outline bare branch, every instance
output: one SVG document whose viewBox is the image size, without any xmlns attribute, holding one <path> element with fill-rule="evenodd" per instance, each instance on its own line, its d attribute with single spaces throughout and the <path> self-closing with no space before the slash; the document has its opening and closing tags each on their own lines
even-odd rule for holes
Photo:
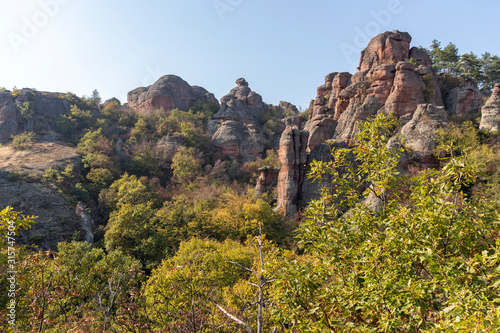
<svg viewBox="0 0 500 333">
<path fill-rule="evenodd" d="M 216 301 L 212 300 L 217 307 L 228 317 L 232 320 L 241 325 L 250 333 L 254 333 L 253 332 L 247 324 L 238 318 L 232 315 L 218 304 Z"/>
<path fill-rule="evenodd" d="M 247 271 L 254 274 L 258 277 L 260 277 L 260 275 L 254 271 L 244 266 L 243 266 L 240 264 L 233 261 L 230 261 L 228 262 L 234 264 Z"/>
</svg>

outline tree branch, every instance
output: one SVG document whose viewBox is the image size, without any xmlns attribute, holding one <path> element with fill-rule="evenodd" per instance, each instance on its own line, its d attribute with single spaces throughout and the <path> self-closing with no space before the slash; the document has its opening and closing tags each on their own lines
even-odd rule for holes
<svg viewBox="0 0 500 333">
<path fill-rule="evenodd" d="M 228 317 L 232 320 L 244 327 L 248 333 L 253 333 L 253 332 L 247 324 L 238 318 L 232 315 L 218 304 L 215 300 L 212 300 L 214 303 L 219 309 L 222 312 Z"/>
</svg>

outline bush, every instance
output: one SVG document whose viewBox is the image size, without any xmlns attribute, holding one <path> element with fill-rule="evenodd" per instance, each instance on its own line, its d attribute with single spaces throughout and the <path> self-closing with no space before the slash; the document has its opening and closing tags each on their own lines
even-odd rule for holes
<svg viewBox="0 0 500 333">
<path fill-rule="evenodd" d="M 34 107 L 32 102 L 24 102 L 22 106 L 20 107 L 19 108 L 21 119 L 26 121 L 27 120 L 32 119 L 34 114 Z"/>
<path fill-rule="evenodd" d="M 11 137 L 12 141 L 12 147 L 15 149 L 20 150 L 24 150 L 29 148 L 35 143 L 36 139 L 36 134 L 33 132 L 25 132 L 20 134 Z"/>
</svg>

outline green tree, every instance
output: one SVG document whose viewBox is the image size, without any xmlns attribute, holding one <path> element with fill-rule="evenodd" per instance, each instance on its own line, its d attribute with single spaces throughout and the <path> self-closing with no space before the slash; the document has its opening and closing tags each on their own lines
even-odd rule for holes
<svg viewBox="0 0 500 333">
<path fill-rule="evenodd" d="M 487 52 L 483 54 L 481 59 L 482 65 L 482 71 L 484 75 L 483 88 L 491 90 L 496 83 L 500 83 L 500 58 L 496 55 L 492 55 Z"/>
<path fill-rule="evenodd" d="M 201 160 L 198 156 L 193 148 L 179 147 L 176 153 L 172 159 L 172 164 L 173 174 L 181 183 L 185 183 L 189 182 L 193 180 L 198 176 L 201 169 Z"/>
<path fill-rule="evenodd" d="M 466 53 L 461 55 L 458 63 L 457 64 L 457 70 L 464 81 L 466 85 L 470 85 L 477 86 L 483 81 L 483 75 L 481 67 L 482 64 L 480 59 L 473 53 Z"/>
<path fill-rule="evenodd" d="M 63 331 L 108 332 L 119 316 L 128 306 L 130 295 L 138 292 L 138 288 L 141 278 L 140 264 L 135 260 L 115 250 L 107 254 L 101 249 L 96 249 L 86 242 L 58 243 L 58 254 L 50 251 L 33 253 L 28 256 L 22 261 L 19 290 L 23 293 L 18 297 L 19 305 L 17 332 L 25 332 L 30 331 L 34 328 L 38 331 L 59 332 Z"/>
<path fill-rule="evenodd" d="M 150 269 L 164 258 L 165 254 L 165 246 L 162 234 L 158 232 L 159 226 L 154 216 L 156 211 L 152 206 L 152 202 L 135 204 L 126 203 L 120 206 L 118 210 L 112 212 L 106 229 L 105 238 L 105 246 L 107 251 L 119 250 L 126 254 L 131 256 L 141 262 L 145 268 Z"/>
<path fill-rule="evenodd" d="M 102 189 L 109 185 L 118 174 L 119 174 L 117 157 L 114 153 L 112 142 L 102 134 L 102 129 L 100 128 L 96 130 L 87 132 L 81 139 L 78 145 L 78 149 L 82 155 L 82 160 L 84 167 L 89 169 L 89 170 L 86 176 L 89 181 L 91 181 L 97 193 Z"/>
<path fill-rule="evenodd" d="M 476 172 L 468 166 L 465 158 L 453 158 L 440 170 L 425 170 L 410 178 L 401 176 L 397 170 L 400 151 L 386 147 L 391 122 L 386 123 L 381 114 L 372 121 L 364 124 L 353 148 L 336 150 L 332 163 L 315 162 L 312 168 L 312 176 L 319 180 L 325 172 L 336 176 L 328 190 L 324 190 L 320 200 L 312 202 L 307 211 L 307 220 L 302 224 L 299 237 L 304 255 L 285 253 L 275 261 L 274 305 L 276 319 L 284 323 L 287 332 L 335 332 L 342 331 L 381 332 L 490 331 L 500 328 L 499 300 L 496 295 L 500 277 L 498 260 L 500 217 L 492 202 L 470 199 L 460 190 L 474 181 Z M 361 199 L 376 196 L 383 204 L 376 210 L 359 198 L 363 188 Z M 354 156 L 355 165 L 349 156 Z"/>
<path fill-rule="evenodd" d="M 103 190 L 99 196 L 100 203 L 104 205 L 109 212 L 120 209 L 125 204 L 137 205 L 138 204 L 152 202 L 155 206 L 158 199 L 154 190 L 146 177 L 137 178 L 137 176 L 126 173 L 117 180 L 111 184 L 109 188 Z"/>
</svg>

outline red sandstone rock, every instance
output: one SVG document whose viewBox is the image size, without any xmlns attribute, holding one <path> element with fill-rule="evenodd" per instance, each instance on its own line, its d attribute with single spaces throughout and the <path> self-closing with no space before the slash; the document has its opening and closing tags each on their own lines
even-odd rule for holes
<svg viewBox="0 0 500 333">
<path fill-rule="evenodd" d="M 297 212 L 296 204 L 299 194 L 300 188 L 304 178 L 304 168 L 307 161 L 307 155 L 306 150 L 308 134 L 307 132 L 288 126 L 283 132 L 281 137 L 280 144 L 279 156 L 282 166 L 278 178 L 278 195 L 277 210 L 283 211 L 286 216 L 290 218 L 294 216 Z"/>
<path fill-rule="evenodd" d="M 416 109 L 418 104 L 425 103 L 424 93 L 425 85 L 423 81 L 415 71 L 414 65 L 408 62 L 399 62 L 396 67 L 396 73 L 389 97 L 387 99 L 385 106 L 385 111 L 389 113 L 393 112 L 398 118 L 409 113 L 413 113 Z"/>
<path fill-rule="evenodd" d="M 446 106 L 450 114 L 460 117 L 469 117 L 479 112 L 481 106 L 485 97 L 485 95 L 475 87 L 458 87 L 449 91 L 447 95 L 446 102 Z"/>
<path fill-rule="evenodd" d="M 212 101 L 218 104 L 218 102 L 213 94 L 209 93 L 205 88 L 190 85 L 180 77 L 173 75 L 166 75 L 147 88 L 143 87 L 137 88 L 129 92 L 127 98 L 129 107 L 144 113 L 150 112 L 154 110 L 162 109 L 166 111 L 169 111 L 175 108 L 186 111 L 200 101 Z"/>
<path fill-rule="evenodd" d="M 411 41 L 411 37 L 408 33 L 396 31 L 386 32 L 378 35 L 371 40 L 368 45 L 362 52 L 358 70 L 362 71 L 371 69 L 382 64 L 386 64 L 395 63 L 409 59 L 409 46 Z"/>
<path fill-rule="evenodd" d="M 500 84 L 497 83 L 494 87 L 493 91 L 491 96 L 481 110 L 482 116 L 481 115 L 480 129 L 492 131 L 496 132 L 500 132 Z"/>
</svg>

